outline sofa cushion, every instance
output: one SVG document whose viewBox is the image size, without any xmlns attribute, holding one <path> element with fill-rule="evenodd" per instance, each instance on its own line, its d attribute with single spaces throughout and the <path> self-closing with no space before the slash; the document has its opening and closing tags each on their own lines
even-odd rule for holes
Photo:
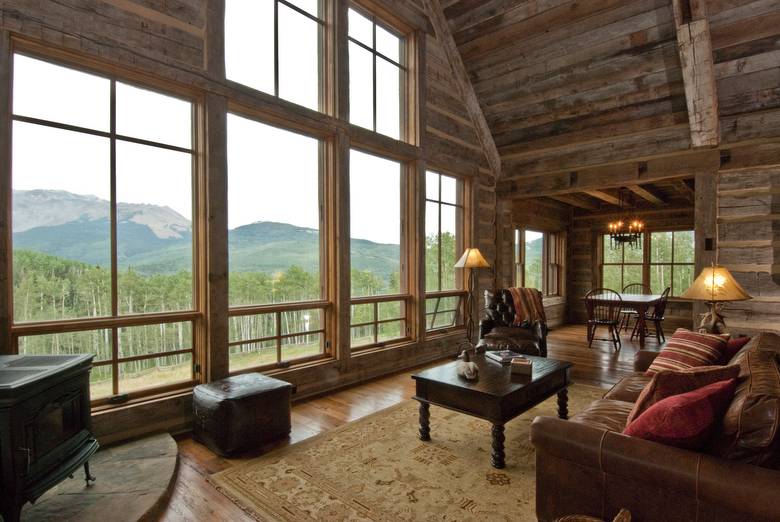
<svg viewBox="0 0 780 522">
<path fill-rule="evenodd" d="M 668 397 L 692 391 L 716 382 L 738 378 L 740 371 L 739 365 L 731 365 L 729 366 L 717 366 L 697 367 L 681 371 L 663 370 L 656 373 L 641 393 L 636 401 L 634 408 L 628 418 L 629 424 L 655 403 Z"/>
<path fill-rule="evenodd" d="M 606 399 L 601 399 L 591 403 L 586 409 L 570 418 L 571 422 L 584 424 L 597 429 L 602 429 L 614 432 L 622 432 L 626 425 L 626 420 L 633 406 L 633 403 Z"/>
<path fill-rule="evenodd" d="M 751 337 L 743 336 L 739 337 L 730 338 L 727 342 L 725 351 L 719 363 L 720 364 L 727 365 L 731 360 L 751 339 Z"/>
<path fill-rule="evenodd" d="M 626 377 L 617 382 L 602 398 L 607 399 L 616 400 L 626 402 L 635 403 L 644 389 L 651 381 L 652 377 L 642 374 L 638 374 L 632 376 Z"/>
<path fill-rule="evenodd" d="M 713 383 L 686 393 L 669 396 L 652 405 L 638 417 L 627 425 L 623 433 L 627 435 L 671 446 L 695 450 L 700 448 L 708 441 L 713 430 L 722 417 L 734 396 L 737 381 L 735 378 Z"/>
<path fill-rule="evenodd" d="M 661 370 L 683 370 L 689 368 L 716 364 L 722 357 L 726 347 L 727 340 L 718 335 L 695 332 L 680 328 L 673 335 L 647 370 L 649 376 Z"/>
<path fill-rule="evenodd" d="M 780 468 L 780 387 L 780 371 L 778 367 L 778 358 L 780 354 L 780 337 L 774 334 L 762 333 L 735 356 L 731 363 L 740 365 L 740 372 L 735 396 L 723 419 L 722 428 L 714 439 L 709 451 L 720 457 L 772 468 Z"/>
</svg>

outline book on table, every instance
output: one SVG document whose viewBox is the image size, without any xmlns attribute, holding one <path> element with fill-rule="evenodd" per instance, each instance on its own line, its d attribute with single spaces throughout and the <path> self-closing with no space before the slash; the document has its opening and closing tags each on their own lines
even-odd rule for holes
<svg viewBox="0 0 780 522">
<path fill-rule="evenodd" d="M 517 353 L 510 350 L 500 350 L 496 351 L 486 351 L 484 355 L 488 358 L 503 364 L 509 364 L 513 358 L 518 357 Z"/>
</svg>

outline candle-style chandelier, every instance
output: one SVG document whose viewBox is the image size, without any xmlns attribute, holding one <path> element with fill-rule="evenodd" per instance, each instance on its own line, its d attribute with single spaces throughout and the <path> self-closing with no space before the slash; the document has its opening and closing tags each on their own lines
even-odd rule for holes
<svg viewBox="0 0 780 522">
<path fill-rule="evenodd" d="M 645 225 L 639 219 L 629 217 L 627 211 L 624 214 L 623 210 L 625 199 L 623 190 L 621 189 L 619 195 L 619 204 L 623 217 L 611 222 L 607 225 L 609 233 L 611 249 L 619 249 L 624 246 L 631 248 L 642 248 L 642 238 Z"/>
</svg>

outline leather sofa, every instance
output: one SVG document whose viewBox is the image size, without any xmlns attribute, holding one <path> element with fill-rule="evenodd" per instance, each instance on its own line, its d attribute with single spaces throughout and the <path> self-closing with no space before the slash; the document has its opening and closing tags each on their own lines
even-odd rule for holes
<svg viewBox="0 0 780 522">
<path fill-rule="evenodd" d="M 548 330 L 546 324 L 537 321 L 532 323 L 514 327 L 515 309 L 511 293 L 504 288 L 495 292 L 485 291 L 485 317 L 479 322 L 479 341 L 476 347 L 484 349 L 509 349 L 527 355 L 547 356 L 547 336 Z"/>
<path fill-rule="evenodd" d="M 567 421 L 548 417 L 536 417 L 531 428 L 531 440 L 536 449 L 536 512 L 540 521 L 550 521 L 565 515 L 578 514 L 610 519 L 623 508 L 630 510 L 633 521 L 692 521 L 735 522 L 780 520 L 780 472 L 778 464 L 777 432 L 780 425 L 780 396 L 753 404 L 746 414 L 730 421 L 738 425 L 741 436 L 747 439 L 735 445 L 728 459 L 708 448 L 707 452 L 689 451 L 623 435 L 626 420 L 641 391 L 651 378 L 640 372 L 618 382 L 604 397 Z M 780 362 L 780 337 L 771 334 L 771 346 L 757 346 L 757 339 L 752 339 L 729 363 L 741 365 L 736 403 L 740 387 L 747 392 L 759 388 L 777 391 L 780 379 L 777 367 Z M 774 375 L 757 375 L 746 362 L 757 358 L 767 356 L 774 364 Z M 635 371 L 644 372 L 659 352 L 642 350 L 635 357 Z M 753 444 L 766 447 L 758 467 L 740 453 Z M 770 433 L 776 442 L 757 439 L 760 433 Z M 759 349 L 775 351 L 771 354 L 755 352 Z M 729 424 L 727 415 L 722 430 Z"/>
</svg>

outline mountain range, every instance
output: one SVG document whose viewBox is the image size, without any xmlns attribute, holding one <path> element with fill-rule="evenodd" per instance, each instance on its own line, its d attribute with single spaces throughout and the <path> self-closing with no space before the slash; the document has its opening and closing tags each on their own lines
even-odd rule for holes
<svg viewBox="0 0 780 522">
<path fill-rule="evenodd" d="M 98 197 L 51 190 L 14 190 L 13 195 L 13 241 L 15 249 L 28 249 L 68 259 L 106 267 L 110 266 L 110 229 L 109 202 Z M 130 267 L 143 274 L 172 273 L 191 268 L 192 226 L 190 221 L 169 207 L 146 204 L 121 203 L 117 204 L 117 251 L 120 270 Z M 295 265 L 311 272 L 318 271 L 319 232 L 314 229 L 275 222 L 257 222 L 228 230 L 230 271 L 258 271 L 276 273 Z M 385 278 L 398 269 L 399 245 L 375 243 L 367 240 L 352 239 L 353 268 L 371 271 Z"/>
</svg>

